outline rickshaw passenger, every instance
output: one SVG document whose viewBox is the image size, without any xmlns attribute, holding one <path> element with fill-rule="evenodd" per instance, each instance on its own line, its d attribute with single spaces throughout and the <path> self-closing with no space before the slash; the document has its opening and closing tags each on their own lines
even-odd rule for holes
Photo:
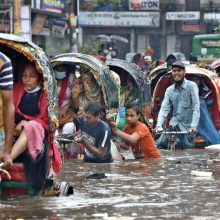
<svg viewBox="0 0 220 220">
<path fill-rule="evenodd" d="M 65 65 L 58 65 L 54 67 L 54 72 L 57 83 L 58 89 L 58 95 L 59 103 L 58 101 L 59 110 L 58 117 L 59 121 L 62 121 L 62 118 L 65 117 L 66 113 L 69 111 L 73 111 L 73 109 L 71 109 L 72 105 L 72 99 L 71 94 L 73 86 L 75 83 L 75 74 L 71 72 L 69 74 L 67 71 L 67 66 Z M 59 134 L 57 133 L 59 132 L 65 134 L 71 134 L 76 132 L 76 127 L 74 123 L 72 122 L 68 122 L 60 126 L 55 135 Z M 76 158 L 77 156 L 77 148 L 72 144 L 66 144 L 67 147 L 68 145 L 67 151 L 69 155 L 70 158 Z M 75 66 L 70 66 L 74 69 L 75 69 Z"/>
<path fill-rule="evenodd" d="M 14 94 L 15 118 L 15 122 L 14 137 L 18 138 L 14 145 L 12 149 L 11 156 L 13 160 L 23 152 L 25 152 L 31 159 L 36 160 L 40 160 L 41 156 L 43 153 L 43 142 L 45 135 L 45 130 L 48 130 L 49 119 L 47 111 L 47 100 L 46 93 L 43 92 L 42 85 L 42 77 L 35 67 L 34 63 L 28 63 L 25 67 L 20 81 L 14 85 Z"/>
<path fill-rule="evenodd" d="M 208 111 L 209 112 L 211 119 L 213 114 L 212 111 L 212 107 L 215 105 L 213 93 L 212 89 L 209 85 L 205 84 L 205 83 L 202 76 L 200 75 L 190 75 L 190 76 L 189 80 L 195 82 L 197 85 L 199 89 L 199 96 L 203 98 L 205 101 L 206 107 L 207 105 Z"/>
<path fill-rule="evenodd" d="M 181 131 L 188 131 L 193 134 L 196 134 L 197 131 L 196 128 L 199 122 L 200 114 L 200 106 L 198 89 L 197 85 L 193 82 L 189 81 L 185 79 L 186 72 L 185 70 L 185 66 L 182 62 L 178 61 L 172 64 L 172 76 L 175 83 L 170 86 L 166 91 L 164 99 L 162 103 L 160 111 L 158 116 L 157 125 L 154 131 L 155 133 L 159 127 L 161 128 L 169 113 L 172 106 L 173 106 L 173 116 L 170 122 L 170 126 L 166 131 L 170 130 Z M 192 136 L 190 142 L 188 139 L 188 135 L 185 134 L 181 136 L 181 142 L 176 137 L 176 141 L 180 142 L 181 147 L 185 149 L 194 147 L 194 143 L 195 137 Z M 162 134 L 159 139 L 157 143 L 157 148 L 168 148 L 167 134 Z"/>
<path fill-rule="evenodd" d="M 202 137 L 206 142 L 208 145 L 220 144 L 220 136 L 213 123 L 212 118 L 212 108 L 215 104 L 213 94 L 213 92 L 210 86 L 205 84 L 202 76 L 200 75 L 190 75 L 190 80 L 196 83 L 199 89 L 200 105 L 200 118 L 199 123 L 197 127 L 197 135 Z"/>
<path fill-rule="evenodd" d="M 0 51 L 0 163 L 5 162 L 3 168 L 6 169 L 12 165 L 12 161 L 10 153 L 11 151 L 13 134 L 14 126 L 14 116 L 13 95 L 13 80 L 12 67 L 11 60 L 6 56 L 2 53 Z M 8 123 L 3 123 L 6 122 Z"/>
<path fill-rule="evenodd" d="M 106 109 L 105 108 L 105 105 L 102 97 L 101 88 L 96 81 L 92 73 L 88 70 L 82 67 L 80 69 L 80 75 L 81 75 L 80 79 L 82 83 L 81 85 L 76 84 L 76 85 L 73 86 L 72 94 L 72 98 L 73 104 L 74 109 L 78 109 L 78 115 L 79 117 L 82 116 L 85 105 L 90 101 L 95 101 L 99 102 L 102 106 L 102 110 Z"/>
<path fill-rule="evenodd" d="M 54 71 L 55 77 L 57 81 L 58 91 L 58 97 L 59 101 L 58 104 L 59 108 L 58 119 L 60 119 L 65 116 L 65 115 L 72 105 L 71 94 L 75 78 L 75 74 L 73 73 L 67 73 L 67 69 L 65 65 L 57 65 L 54 69 Z M 76 128 L 73 122 L 69 122 L 65 124 L 60 128 L 60 129 L 62 133 L 68 134 L 75 133 L 76 129 Z"/>
</svg>

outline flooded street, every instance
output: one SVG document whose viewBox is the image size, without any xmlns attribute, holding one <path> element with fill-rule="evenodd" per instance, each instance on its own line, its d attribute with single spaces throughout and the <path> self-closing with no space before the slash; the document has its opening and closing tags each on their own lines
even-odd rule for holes
<svg viewBox="0 0 220 220">
<path fill-rule="evenodd" d="M 219 208 L 220 202 L 220 164 L 219 153 L 215 151 L 201 150 L 191 150 L 174 152 L 160 151 L 163 157 L 162 159 L 128 160 L 125 162 L 117 162 L 113 164 L 88 164 L 75 160 L 66 163 L 61 172 L 57 177 L 57 182 L 66 181 L 73 185 L 74 189 L 74 195 L 67 197 L 39 198 L 21 197 L 9 197 L 1 198 L 0 207 L 0 219 L 102 219 L 220 219 L 220 212 Z M 107 179 L 101 180 L 84 180 L 87 175 L 98 172 L 105 172 Z M 213 178 L 191 177 L 192 170 L 213 172 Z M 124 155 L 131 158 L 130 154 Z"/>
</svg>

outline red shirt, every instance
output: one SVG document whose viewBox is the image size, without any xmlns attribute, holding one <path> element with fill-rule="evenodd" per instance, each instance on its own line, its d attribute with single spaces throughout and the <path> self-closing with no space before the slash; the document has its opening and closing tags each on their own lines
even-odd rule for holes
<svg viewBox="0 0 220 220">
<path fill-rule="evenodd" d="M 131 146 L 135 159 L 150 158 L 162 158 L 159 152 L 156 147 L 152 137 L 149 130 L 146 125 L 139 122 L 133 130 L 132 134 L 130 131 L 130 126 L 128 125 L 125 126 L 124 131 L 127 134 L 131 135 L 134 133 L 138 134 L 141 138 L 136 142 L 138 143 L 130 143 L 129 145 Z"/>
</svg>

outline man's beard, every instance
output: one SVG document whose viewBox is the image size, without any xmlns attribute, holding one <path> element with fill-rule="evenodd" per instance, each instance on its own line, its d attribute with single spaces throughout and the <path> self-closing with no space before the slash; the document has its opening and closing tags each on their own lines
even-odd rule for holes
<svg viewBox="0 0 220 220">
<path fill-rule="evenodd" d="M 175 81 L 173 78 L 173 80 L 177 86 L 181 86 L 184 80 L 184 76 L 180 81 Z"/>
</svg>

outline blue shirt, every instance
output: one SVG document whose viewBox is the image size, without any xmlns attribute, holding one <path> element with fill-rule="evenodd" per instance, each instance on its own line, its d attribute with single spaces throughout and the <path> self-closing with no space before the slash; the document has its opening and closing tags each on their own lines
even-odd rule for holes
<svg viewBox="0 0 220 220">
<path fill-rule="evenodd" d="M 84 116 L 81 116 L 80 119 L 80 125 L 82 137 L 92 145 L 98 148 L 99 146 L 102 147 L 106 147 L 108 148 L 106 154 L 103 158 L 101 158 L 95 155 L 91 152 L 85 148 L 85 153 L 84 162 L 97 163 L 109 163 L 113 162 L 113 159 L 111 153 L 111 130 L 107 123 L 101 120 L 100 121 L 96 127 L 91 127 L 85 124 L 84 120 Z"/>
<path fill-rule="evenodd" d="M 194 82 L 184 79 L 179 91 L 175 88 L 175 84 L 171 85 L 166 91 L 164 99 L 162 103 L 160 111 L 158 117 L 157 126 L 162 127 L 163 122 L 165 121 L 169 112 L 170 112 L 171 106 L 173 106 L 173 116 L 169 124 L 173 126 L 175 126 L 178 124 L 181 131 L 188 131 L 190 127 L 192 127 L 196 128 L 199 122 L 200 114 L 200 105 L 198 87 Z"/>
</svg>

